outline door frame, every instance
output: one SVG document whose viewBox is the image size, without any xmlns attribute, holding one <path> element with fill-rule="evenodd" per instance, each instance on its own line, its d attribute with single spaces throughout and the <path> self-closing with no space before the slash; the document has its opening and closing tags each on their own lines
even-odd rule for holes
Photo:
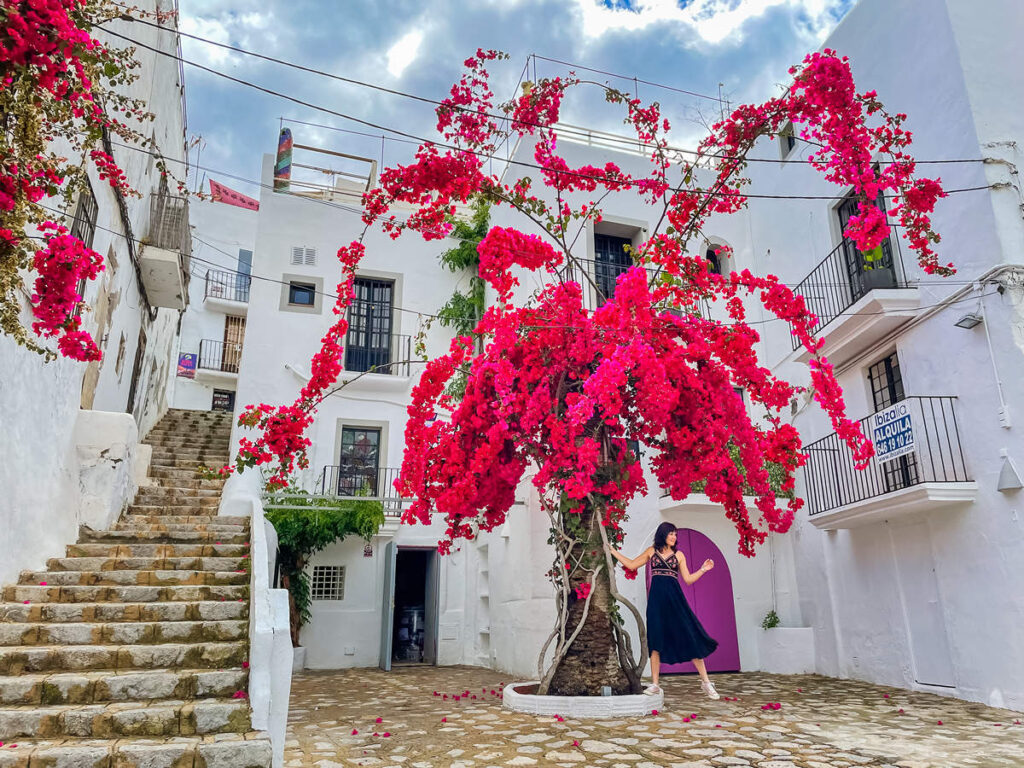
<svg viewBox="0 0 1024 768">
<path fill-rule="evenodd" d="M 436 666 L 438 662 L 440 615 L 440 574 L 441 568 L 440 557 L 436 547 L 419 545 L 399 545 L 390 540 L 384 547 L 385 564 L 384 595 L 382 608 L 380 662 L 379 668 L 385 671 L 391 671 L 392 665 L 395 601 L 394 597 L 397 567 L 397 558 L 399 550 L 410 551 L 423 551 L 431 553 L 427 568 L 427 580 L 425 585 L 424 614 L 425 629 L 424 636 L 424 665 Z"/>
</svg>

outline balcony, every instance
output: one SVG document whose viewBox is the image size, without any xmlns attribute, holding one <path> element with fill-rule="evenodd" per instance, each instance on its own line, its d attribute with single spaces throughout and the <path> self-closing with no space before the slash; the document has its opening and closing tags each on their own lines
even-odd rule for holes
<svg viewBox="0 0 1024 768">
<path fill-rule="evenodd" d="M 849 447 L 834 433 L 805 447 L 808 459 L 804 468 L 805 496 L 810 521 L 820 529 L 829 530 L 855 527 L 920 512 L 927 512 L 972 502 L 977 493 L 977 484 L 971 480 L 965 464 L 958 429 L 955 397 L 909 397 L 902 401 L 908 406 L 916 449 L 911 453 L 883 462 L 873 458 L 865 470 L 856 470 Z M 870 424 L 872 416 L 860 421 L 864 434 L 871 436 Z"/>
<path fill-rule="evenodd" d="M 835 365 L 840 365 L 872 346 L 913 318 L 921 303 L 918 288 L 907 286 L 888 250 L 872 269 L 865 268 L 865 257 L 850 241 L 844 240 L 795 288 L 795 293 L 804 297 L 808 310 L 818 317 L 812 329 L 816 336 L 824 338 L 823 354 Z M 806 363 L 811 357 L 794 335 L 792 343 L 794 361 Z"/>
<path fill-rule="evenodd" d="M 191 249 L 191 235 L 189 227 L 187 198 L 175 196 L 161 192 L 151 197 L 148 223 L 139 256 L 141 276 L 150 305 L 183 310 L 187 303 L 187 290 Z"/>
<path fill-rule="evenodd" d="M 251 280 L 250 276 L 223 270 L 207 270 L 205 277 L 204 296 L 204 305 L 211 309 L 224 312 L 238 316 L 245 316 L 247 312 Z"/>
<path fill-rule="evenodd" d="M 206 339 L 200 341 L 200 350 L 196 373 L 196 380 L 211 383 L 233 384 L 237 382 L 242 350 L 242 345 L 238 343 L 226 343 L 222 341 Z"/>
<path fill-rule="evenodd" d="M 412 499 L 401 497 L 394 487 L 394 482 L 399 476 L 400 468 L 367 466 L 348 464 L 346 465 L 327 465 L 322 468 L 314 493 L 318 495 L 340 498 L 379 501 L 383 504 L 385 523 L 382 533 L 395 533 L 399 524 L 404 504 Z"/>
</svg>

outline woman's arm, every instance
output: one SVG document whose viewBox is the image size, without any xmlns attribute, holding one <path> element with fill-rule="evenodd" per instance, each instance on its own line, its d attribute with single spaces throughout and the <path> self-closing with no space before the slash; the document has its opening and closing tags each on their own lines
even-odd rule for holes
<svg viewBox="0 0 1024 768">
<path fill-rule="evenodd" d="M 681 552 L 677 552 L 677 560 L 680 573 L 684 581 L 687 585 L 691 585 L 701 578 L 705 573 L 713 568 L 715 563 L 710 559 L 706 559 L 700 569 L 694 573 L 690 573 L 687 567 L 685 556 Z"/>
<path fill-rule="evenodd" d="M 632 559 L 627 558 L 619 551 L 609 546 L 609 550 L 614 557 L 626 568 L 632 570 L 636 570 L 647 563 L 653 554 L 654 550 L 653 546 L 648 548 L 636 558 Z"/>
</svg>

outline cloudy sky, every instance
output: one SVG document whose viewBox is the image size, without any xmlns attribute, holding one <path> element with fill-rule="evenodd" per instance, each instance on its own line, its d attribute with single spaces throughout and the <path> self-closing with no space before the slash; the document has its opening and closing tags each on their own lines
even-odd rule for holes
<svg viewBox="0 0 1024 768">
<path fill-rule="evenodd" d="M 820 45 L 855 0 L 414 0 L 207 0 L 180 0 L 184 32 L 343 76 L 433 98 L 443 98 L 460 73 L 461 61 L 479 47 L 501 49 L 512 58 L 491 68 L 499 100 L 510 97 L 530 53 L 712 96 L 722 93 L 733 103 L 769 97 L 786 79 L 786 68 Z M 256 197 L 259 188 L 226 175 L 258 180 L 262 153 L 274 151 L 281 117 L 375 134 L 375 139 L 291 123 L 296 142 L 380 159 L 382 150 L 381 132 L 258 92 L 186 65 L 189 134 L 202 140 L 200 172 Z M 184 58 L 316 105 L 421 136 L 434 137 L 431 105 L 287 68 L 184 38 Z M 717 117 L 720 102 L 641 84 L 637 91 L 643 100 L 658 100 L 683 133 L 695 134 L 702 119 Z M 620 131 L 619 116 L 604 105 L 595 89 L 568 103 L 563 119 L 579 125 Z M 406 160 L 412 147 L 386 140 L 382 149 L 387 164 Z M 537 59 L 536 74 L 540 77 L 567 73 L 567 66 Z M 578 74 L 632 91 L 634 82 L 578 70 Z"/>
</svg>

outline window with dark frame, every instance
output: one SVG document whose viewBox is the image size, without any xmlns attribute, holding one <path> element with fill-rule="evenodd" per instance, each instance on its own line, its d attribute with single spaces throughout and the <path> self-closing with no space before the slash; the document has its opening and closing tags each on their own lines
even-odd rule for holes
<svg viewBox="0 0 1024 768">
<path fill-rule="evenodd" d="M 855 302 L 875 288 L 896 288 L 897 282 L 891 243 L 888 237 L 880 245 L 880 257 L 869 263 L 867 255 L 859 250 L 853 241 L 841 234 L 844 261 L 851 292 L 851 298 Z M 840 233 L 845 232 L 851 217 L 858 214 L 861 198 L 856 194 L 850 193 L 835 210 Z M 884 213 L 886 209 L 886 200 L 881 193 L 875 203 Z"/>
<path fill-rule="evenodd" d="M 311 307 L 315 305 L 316 292 L 316 288 L 314 284 L 301 283 L 293 281 L 289 283 L 289 296 L 288 300 L 289 304 Z"/>
<path fill-rule="evenodd" d="M 628 249 L 632 246 L 632 241 L 628 238 L 619 237 L 595 233 L 594 238 L 595 264 L 595 282 L 599 294 L 598 302 L 603 303 L 614 296 L 617 278 L 633 265 L 633 260 Z"/>
<path fill-rule="evenodd" d="M 713 245 L 709 244 L 706 250 L 705 255 L 706 260 L 711 264 L 711 270 L 716 274 L 722 274 L 721 258 L 717 251 L 720 246 Z"/>
<path fill-rule="evenodd" d="M 393 373 L 389 367 L 392 362 L 393 314 L 394 282 L 386 280 L 367 278 L 356 278 L 354 285 L 355 296 L 349 307 L 349 327 L 346 338 L 345 351 L 345 370 L 363 372 L 378 368 L 385 374 Z"/>
<path fill-rule="evenodd" d="M 70 231 L 70 235 L 80 240 L 88 248 L 92 250 L 98 217 L 98 204 L 90 184 L 86 178 L 79 194 L 74 218 Z M 83 296 L 87 282 L 85 279 L 81 279 L 76 286 L 77 295 Z M 73 316 L 80 316 L 84 304 L 80 301 L 73 312 Z"/>
<path fill-rule="evenodd" d="M 339 496 L 377 495 L 379 470 L 381 429 L 364 427 L 344 426 L 342 430 L 337 492 Z"/>
<path fill-rule="evenodd" d="M 897 352 L 894 352 L 869 367 L 868 376 L 875 412 L 880 411 L 904 399 L 905 393 Z M 911 453 L 880 464 L 886 491 L 890 492 L 911 486 L 919 482 L 919 474 L 916 454 Z"/>
<path fill-rule="evenodd" d="M 792 123 L 788 123 L 779 133 L 781 153 L 783 159 L 787 158 L 797 145 L 797 139 L 794 127 Z"/>
<path fill-rule="evenodd" d="M 310 586 L 310 596 L 312 600 L 343 600 L 345 584 L 345 566 L 331 565 L 314 565 Z"/>
</svg>

